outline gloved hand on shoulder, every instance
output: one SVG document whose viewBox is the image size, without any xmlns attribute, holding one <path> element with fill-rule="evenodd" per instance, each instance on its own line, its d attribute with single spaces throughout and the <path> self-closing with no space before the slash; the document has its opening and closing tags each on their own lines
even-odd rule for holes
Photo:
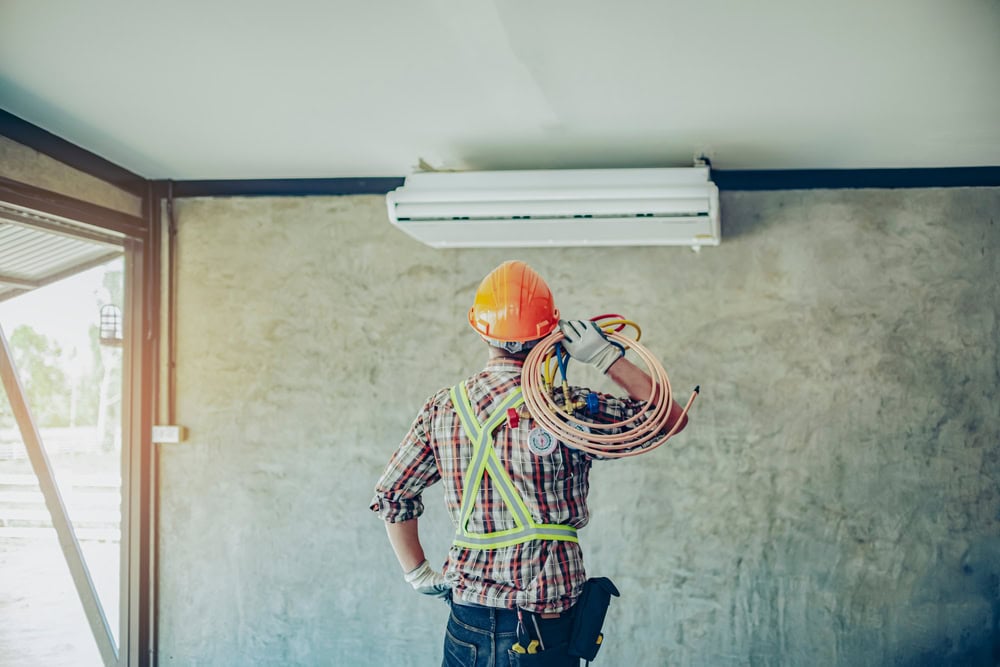
<svg viewBox="0 0 1000 667">
<path fill-rule="evenodd" d="M 561 344 L 570 356 L 578 361 L 592 365 L 605 374 L 613 363 L 624 355 L 623 349 L 609 340 L 599 326 L 594 322 L 586 320 L 559 320 L 559 326 L 564 338 Z"/>
<path fill-rule="evenodd" d="M 405 574 L 405 580 L 418 592 L 422 594 L 439 597 L 444 597 L 451 590 L 451 586 L 445 582 L 444 576 L 440 573 L 433 570 L 429 565 L 427 560 L 424 560 L 418 567 Z"/>
</svg>

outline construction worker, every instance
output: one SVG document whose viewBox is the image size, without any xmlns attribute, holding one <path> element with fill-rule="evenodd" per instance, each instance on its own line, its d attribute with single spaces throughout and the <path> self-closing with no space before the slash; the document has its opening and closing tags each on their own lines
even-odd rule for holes
<svg viewBox="0 0 1000 667">
<path fill-rule="evenodd" d="M 565 338 L 561 343 L 572 359 L 593 365 L 626 391 L 627 399 L 598 393 L 597 410 L 591 405 L 585 416 L 590 422 L 613 423 L 637 413 L 652 391 L 652 380 L 590 321 L 561 321 L 550 290 L 542 278 L 522 261 L 505 261 L 480 283 L 468 320 L 488 346 L 489 356 L 485 369 L 450 388 L 442 389 L 427 400 L 377 483 L 371 507 L 386 523 L 388 536 L 408 583 L 418 592 L 447 599 L 451 607 L 444 645 L 444 666 L 579 665 L 579 658 L 568 654 L 576 602 L 588 581 L 576 531 L 588 523 L 587 497 L 592 456 L 564 445 L 534 423 L 521 406 L 521 366 L 531 347 L 560 326 Z M 442 480 L 446 507 L 458 531 L 441 573 L 427 563 L 418 534 L 418 517 L 423 513 L 422 490 Z M 686 415 L 675 401 L 665 431 Z M 590 390 L 574 387 L 573 396 L 587 395 Z"/>
</svg>

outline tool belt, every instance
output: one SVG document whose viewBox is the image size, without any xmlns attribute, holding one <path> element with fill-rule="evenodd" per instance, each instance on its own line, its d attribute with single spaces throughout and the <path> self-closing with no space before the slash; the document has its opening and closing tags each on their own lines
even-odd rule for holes
<svg viewBox="0 0 1000 667">
<path fill-rule="evenodd" d="M 537 664 L 553 665 L 558 663 L 544 662 L 551 653 L 562 654 L 571 659 L 575 666 L 580 658 L 589 662 L 595 658 L 603 640 L 602 630 L 611 596 L 621 595 L 609 578 L 601 577 L 588 579 L 585 583 L 580 598 L 570 611 L 554 618 L 522 611 L 518 611 L 517 642 L 513 648 L 513 652 L 524 657 L 516 664 L 523 665 Z M 540 661 L 534 662 L 530 659 L 531 655 L 537 655 Z"/>
</svg>

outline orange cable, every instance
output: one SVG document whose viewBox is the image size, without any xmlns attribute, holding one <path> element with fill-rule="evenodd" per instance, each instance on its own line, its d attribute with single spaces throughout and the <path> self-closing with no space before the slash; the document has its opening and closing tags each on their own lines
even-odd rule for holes
<svg viewBox="0 0 1000 667">
<path fill-rule="evenodd" d="M 557 329 L 532 348 L 525 361 L 522 372 L 522 390 L 527 408 L 536 421 L 568 446 L 604 458 L 621 458 L 646 453 L 663 444 L 677 432 L 698 393 L 697 387 L 673 425 L 665 434 L 673 401 L 671 386 L 663 366 L 650 351 L 634 339 L 623 336 L 616 332 L 605 332 L 608 339 L 634 351 L 644 364 L 652 380 L 652 391 L 646 403 L 646 409 L 627 419 L 608 424 L 584 421 L 561 409 L 543 385 L 543 371 L 557 343 L 564 338 L 561 330 Z M 602 433 L 593 431 L 609 431 L 623 429 L 622 433 Z M 579 427 L 584 427 L 591 432 L 581 431 Z"/>
</svg>

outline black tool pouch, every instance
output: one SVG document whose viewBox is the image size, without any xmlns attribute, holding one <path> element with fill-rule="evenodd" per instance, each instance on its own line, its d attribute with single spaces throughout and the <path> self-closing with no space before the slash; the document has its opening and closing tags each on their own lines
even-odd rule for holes
<svg viewBox="0 0 1000 667">
<path fill-rule="evenodd" d="M 568 652 L 570 656 L 579 657 L 589 662 L 595 658 L 603 639 L 602 629 L 611 596 L 621 596 L 612 581 L 606 577 L 590 578 L 585 582 L 582 593 L 575 606 L 572 631 L 570 637 Z"/>
</svg>

